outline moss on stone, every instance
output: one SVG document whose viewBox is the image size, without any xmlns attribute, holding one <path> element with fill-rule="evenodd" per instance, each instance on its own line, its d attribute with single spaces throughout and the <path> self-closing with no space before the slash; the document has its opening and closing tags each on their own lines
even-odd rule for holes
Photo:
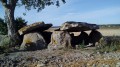
<svg viewBox="0 0 120 67">
<path fill-rule="evenodd" d="M 30 38 L 28 38 L 24 40 L 24 43 L 31 43 L 32 42 Z"/>
</svg>

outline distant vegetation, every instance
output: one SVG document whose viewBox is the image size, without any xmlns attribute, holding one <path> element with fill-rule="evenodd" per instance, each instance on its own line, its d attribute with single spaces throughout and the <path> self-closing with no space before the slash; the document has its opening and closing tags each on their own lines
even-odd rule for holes
<svg viewBox="0 0 120 67">
<path fill-rule="evenodd" d="M 103 24 L 98 26 L 100 26 L 100 28 L 118 28 L 119 27 L 120 29 L 120 24 Z M 54 26 L 51 28 L 59 28 L 61 26 Z"/>
<path fill-rule="evenodd" d="M 120 24 L 106 24 L 102 25 L 99 25 L 101 29 L 102 28 L 120 28 Z"/>
</svg>

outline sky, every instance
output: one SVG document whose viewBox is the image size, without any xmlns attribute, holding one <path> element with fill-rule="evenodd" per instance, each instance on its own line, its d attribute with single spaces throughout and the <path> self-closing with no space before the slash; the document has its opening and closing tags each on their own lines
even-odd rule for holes
<svg viewBox="0 0 120 67">
<path fill-rule="evenodd" d="M 120 0 L 66 0 L 66 3 L 65 4 L 61 3 L 60 7 L 57 7 L 54 5 L 46 7 L 46 8 L 39 12 L 36 12 L 38 11 L 33 9 L 29 11 L 28 11 L 24 9 L 24 6 L 20 7 L 16 7 L 15 13 L 15 17 L 21 17 L 25 19 L 27 22 L 28 20 L 28 24 L 31 24 L 36 22 L 43 21 L 46 23 L 51 23 L 55 26 L 59 26 L 63 23 L 67 21 L 85 22 L 89 23 L 100 24 L 120 24 Z M 0 2 L 0 18 L 4 18 L 4 10 Z M 27 13 L 26 14 L 24 17 L 23 13 Z"/>
</svg>

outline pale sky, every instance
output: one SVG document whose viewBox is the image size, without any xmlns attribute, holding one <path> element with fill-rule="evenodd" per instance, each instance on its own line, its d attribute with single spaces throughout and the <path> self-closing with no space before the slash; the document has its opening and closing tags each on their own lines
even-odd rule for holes
<svg viewBox="0 0 120 67">
<path fill-rule="evenodd" d="M 64 4 L 62 4 L 62 2 L 60 7 L 53 6 L 49 6 L 44 9 L 40 12 L 35 11 L 37 10 L 32 10 L 28 11 L 23 8 L 25 7 L 16 7 L 15 13 L 15 17 L 21 17 L 25 19 L 25 20 L 29 22 L 27 23 L 30 24 L 35 22 L 44 21 L 46 23 L 51 23 L 55 26 L 59 26 L 63 23 L 67 21 L 70 21 L 85 22 L 99 24 L 120 24 L 120 0 L 66 0 L 66 3 Z M 0 2 L 0 18 L 4 18 L 4 10 Z M 23 15 L 23 13 L 26 13 L 26 16 Z"/>
</svg>

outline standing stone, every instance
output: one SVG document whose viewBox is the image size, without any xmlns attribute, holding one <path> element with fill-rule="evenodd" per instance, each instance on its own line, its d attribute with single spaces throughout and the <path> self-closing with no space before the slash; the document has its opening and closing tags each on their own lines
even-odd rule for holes
<svg viewBox="0 0 120 67">
<path fill-rule="evenodd" d="M 51 36 L 51 41 L 49 45 L 48 45 L 51 49 L 52 47 L 56 49 L 57 48 L 65 47 L 66 48 L 71 47 L 71 37 L 69 33 L 65 31 L 54 31 Z"/>
<path fill-rule="evenodd" d="M 43 37 L 40 33 L 36 32 L 32 32 L 34 33 L 29 33 L 24 35 L 23 41 L 20 47 L 20 50 L 33 50 L 44 49 L 46 47 L 46 43 Z"/>
</svg>

